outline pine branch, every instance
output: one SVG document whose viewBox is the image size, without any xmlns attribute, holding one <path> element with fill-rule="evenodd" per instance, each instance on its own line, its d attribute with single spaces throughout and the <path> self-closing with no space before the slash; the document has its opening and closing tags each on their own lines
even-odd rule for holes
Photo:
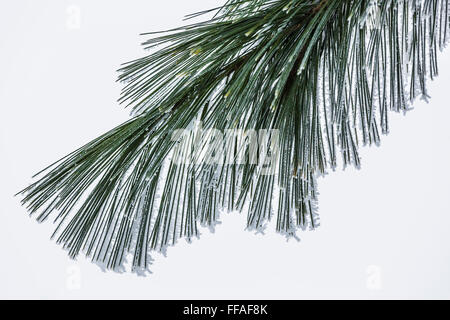
<svg viewBox="0 0 450 320">
<path fill-rule="evenodd" d="M 388 111 L 405 111 L 417 96 L 427 97 L 426 79 L 437 76 L 437 51 L 448 42 L 449 0 L 378 1 L 374 0 L 230 0 L 222 7 L 192 15 L 187 18 L 213 13 L 212 19 L 161 33 L 147 33 L 152 37 L 143 44 L 149 55 L 125 64 L 120 70 L 119 80 L 125 83 L 120 102 L 132 108 L 132 119 L 60 160 L 39 174 L 39 179 L 23 191 L 23 204 L 42 222 L 53 216 L 58 226 L 54 236 L 73 258 L 83 252 L 93 260 L 115 270 L 120 269 L 129 253 L 133 254 L 133 270 L 146 270 L 149 263 L 148 253 L 154 250 L 162 251 L 182 237 L 190 240 L 199 235 L 199 226 L 215 227 L 221 210 L 248 210 L 248 229 L 261 230 L 275 214 L 277 232 L 293 236 L 298 229 L 316 226 L 317 177 L 338 166 L 340 152 L 343 165 L 360 166 L 359 146 L 380 143 L 380 136 L 389 132 Z M 248 157 L 250 136 L 232 137 L 233 147 L 216 163 L 197 161 L 206 155 L 212 157 L 222 145 L 213 139 L 211 131 L 196 144 L 199 123 L 204 130 L 276 130 L 279 134 L 279 157 L 277 174 L 263 174 L 261 167 L 272 151 L 267 140 L 257 147 L 263 151 L 256 164 L 239 164 L 234 161 L 244 152 Z M 189 163 L 178 163 L 174 159 L 181 155 L 187 156 Z M 181 129 L 189 129 L 190 134 L 173 137 Z"/>
</svg>

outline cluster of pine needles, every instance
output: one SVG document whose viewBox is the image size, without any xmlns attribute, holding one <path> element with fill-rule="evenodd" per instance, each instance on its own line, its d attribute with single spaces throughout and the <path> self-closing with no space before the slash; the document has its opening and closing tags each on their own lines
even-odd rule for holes
<svg viewBox="0 0 450 320">
<path fill-rule="evenodd" d="M 190 19 L 210 15 L 206 21 L 163 32 L 146 34 L 150 39 L 143 44 L 149 55 L 122 65 L 119 80 L 125 83 L 119 102 L 133 109 L 131 119 L 61 159 L 38 174 L 35 182 L 22 191 L 23 203 L 40 222 L 51 219 L 57 224 L 54 237 L 74 258 L 82 252 L 94 261 L 114 270 L 120 270 L 130 253 L 134 272 L 148 270 L 151 251 L 162 251 L 182 237 L 190 240 L 198 236 L 200 227 L 215 227 L 222 211 L 246 211 L 248 230 L 262 230 L 271 219 L 276 221 L 276 230 L 283 235 L 294 235 L 298 230 L 318 226 L 316 178 L 342 164 L 360 166 L 359 147 L 366 145 L 379 144 L 381 135 L 389 133 L 389 111 L 404 112 L 416 97 L 427 97 L 427 80 L 437 75 L 437 53 L 447 43 L 449 31 L 449 0 L 230 0 L 222 7 L 195 14 Z M 199 122 L 204 129 L 227 130 L 278 130 L 279 141 L 275 175 L 262 174 L 260 165 L 229 161 L 243 151 L 236 148 L 224 156 L 221 163 L 174 163 L 172 154 L 184 144 L 172 138 L 175 130 L 195 128 Z M 215 143 L 204 143 L 199 152 L 208 153 Z"/>
</svg>

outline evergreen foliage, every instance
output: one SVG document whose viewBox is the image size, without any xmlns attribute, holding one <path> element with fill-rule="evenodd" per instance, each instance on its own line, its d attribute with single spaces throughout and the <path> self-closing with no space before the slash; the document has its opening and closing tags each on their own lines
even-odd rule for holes
<svg viewBox="0 0 450 320">
<path fill-rule="evenodd" d="M 221 211 L 247 210 L 249 229 L 261 229 L 274 216 L 277 232 L 291 236 L 300 228 L 315 227 L 317 223 L 316 208 L 317 193 L 316 178 L 339 164 L 361 166 L 358 150 L 361 146 L 379 143 L 381 135 L 389 132 L 389 111 L 404 112 L 416 97 L 428 97 L 426 82 L 437 75 L 437 52 L 447 43 L 449 24 L 449 0 L 229 0 L 224 6 L 189 16 L 214 15 L 211 19 L 161 33 L 148 33 L 149 39 L 143 44 L 150 54 L 121 66 L 119 80 L 125 83 L 120 102 L 131 108 L 133 118 L 70 154 L 39 173 L 35 182 L 22 191 L 24 204 L 41 222 L 51 218 L 58 224 L 53 237 L 74 257 L 83 252 L 93 260 L 117 271 L 131 252 L 134 271 L 147 270 L 150 251 L 162 251 L 182 238 L 191 239 L 199 235 L 199 226 L 215 227 Z M 252 164 L 226 164 L 241 151 L 236 148 L 223 157 L 223 163 L 202 163 L 178 164 L 169 159 L 187 145 L 173 139 L 175 130 L 195 128 L 199 123 L 206 129 L 280 130 L 278 169 L 275 175 L 262 175 L 260 166 Z M 205 143 L 194 154 L 213 152 L 214 143 Z"/>
</svg>

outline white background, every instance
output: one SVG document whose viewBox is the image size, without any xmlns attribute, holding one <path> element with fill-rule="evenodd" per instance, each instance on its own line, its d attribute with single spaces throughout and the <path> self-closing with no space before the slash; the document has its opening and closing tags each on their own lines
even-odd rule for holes
<svg viewBox="0 0 450 320">
<path fill-rule="evenodd" d="M 116 103 L 121 86 L 114 81 L 120 63 L 142 56 L 139 33 L 179 26 L 184 15 L 220 5 L 221 0 L 111 1 L 15 0 L 1 3 L 0 8 L 0 249 L 0 298 L 137 298 L 232 299 L 366 298 L 450 298 L 450 185 L 449 118 L 450 52 L 443 52 L 440 63 L 441 76 L 430 85 L 431 103 L 417 101 L 408 115 L 391 114 L 391 135 L 383 138 L 382 147 L 363 150 L 363 170 L 338 171 L 319 181 L 321 226 L 317 231 L 302 233 L 300 242 L 286 240 L 269 229 L 265 236 L 244 232 L 245 216 L 236 214 L 224 215 L 222 224 L 213 236 L 206 230 L 201 239 L 190 245 L 183 242 L 168 251 L 168 258 L 154 254 L 153 274 L 145 278 L 130 274 L 105 273 L 85 259 L 71 262 L 63 250 L 48 239 L 54 227 L 50 224 L 38 225 L 12 195 L 31 181 L 31 175 L 50 163 L 128 118 L 128 112 Z M 80 10 L 80 21 L 75 17 Z"/>
</svg>

